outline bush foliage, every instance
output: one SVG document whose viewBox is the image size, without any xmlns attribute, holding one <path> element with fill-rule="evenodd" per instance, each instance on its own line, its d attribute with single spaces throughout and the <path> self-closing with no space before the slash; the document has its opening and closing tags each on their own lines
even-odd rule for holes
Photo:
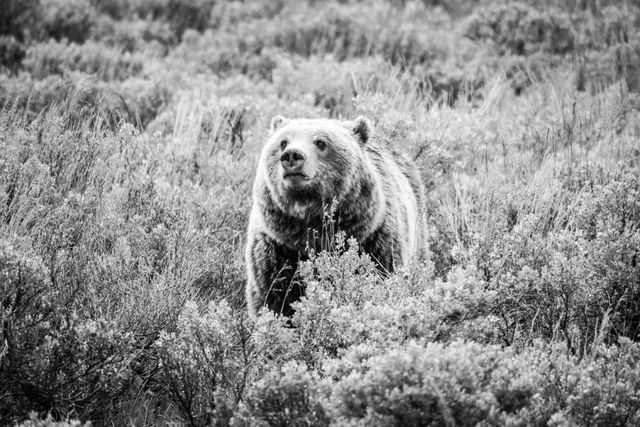
<svg viewBox="0 0 640 427">
<path fill-rule="evenodd" d="M 611 1 L 314 1 L 58 0 L 0 1 L 0 265 L 0 425 L 217 425 L 221 426 L 322 425 L 640 425 L 640 154 L 637 143 L 640 132 L 640 4 Z M 306 294 L 289 320 L 265 311 L 253 321 L 245 316 L 243 251 L 256 161 L 272 115 L 371 119 L 377 131 L 389 137 L 418 163 L 426 186 L 430 258 L 383 277 L 355 243 L 339 232 L 328 236 L 333 252 L 319 252 L 299 267 Z"/>
</svg>

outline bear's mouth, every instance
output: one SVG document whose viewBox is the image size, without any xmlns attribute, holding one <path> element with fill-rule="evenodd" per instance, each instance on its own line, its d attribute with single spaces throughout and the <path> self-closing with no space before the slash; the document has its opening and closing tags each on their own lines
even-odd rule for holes
<svg viewBox="0 0 640 427">
<path fill-rule="evenodd" d="M 295 180 L 307 180 L 309 179 L 307 175 L 301 172 L 286 172 L 283 174 L 283 178 L 289 178 Z"/>
<path fill-rule="evenodd" d="M 284 188 L 290 191 L 299 191 L 307 188 L 310 181 L 310 178 L 305 174 L 301 172 L 285 172 L 282 176 Z"/>
</svg>

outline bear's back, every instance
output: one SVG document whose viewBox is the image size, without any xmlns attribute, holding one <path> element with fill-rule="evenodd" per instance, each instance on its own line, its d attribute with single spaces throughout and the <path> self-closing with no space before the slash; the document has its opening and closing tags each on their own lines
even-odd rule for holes
<svg viewBox="0 0 640 427">
<path fill-rule="evenodd" d="M 373 136 L 366 145 L 365 152 L 376 169 L 384 185 L 384 192 L 387 198 L 387 208 L 390 214 L 390 220 L 395 222 L 394 228 L 403 239 L 401 256 L 404 265 L 411 258 L 423 258 L 426 254 L 426 224 L 424 208 L 424 188 L 419 169 L 413 161 L 392 142 L 380 136 Z"/>
</svg>

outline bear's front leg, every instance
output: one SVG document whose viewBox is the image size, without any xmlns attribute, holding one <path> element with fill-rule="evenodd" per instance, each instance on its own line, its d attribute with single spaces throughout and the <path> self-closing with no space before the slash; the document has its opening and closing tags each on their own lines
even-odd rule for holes
<svg viewBox="0 0 640 427">
<path fill-rule="evenodd" d="M 302 289 L 297 280 L 293 280 L 297 267 L 299 256 L 297 252 L 280 245 L 264 233 L 257 232 L 254 236 L 250 236 L 247 248 L 246 257 L 248 276 L 246 294 L 249 311 L 254 317 L 262 306 L 266 306 L 276 313 L 288 316 L 293 315 L 294 311 L 291 307 L 291 303 L 299 300 L 302 295 Z"/>
<path fill-rule="evenodd" d="M 386 275 L 386 274 L 394 272 L 397 261 L 402 261 L 401 254 L 397 252 L 401 247 L 392 229 L 387 224 L 383 224 L 363 242 L 361 244 L 361 249 L 371 257 L 379 271 Z"/>
</svg>

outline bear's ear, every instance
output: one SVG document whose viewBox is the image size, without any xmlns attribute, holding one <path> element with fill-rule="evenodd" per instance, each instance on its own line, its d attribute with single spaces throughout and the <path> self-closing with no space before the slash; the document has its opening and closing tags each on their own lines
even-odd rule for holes
<svg viewBox="0 0 640 427">
<path fill-rule="evenodd" d="M 361 143 L 366 143 L 373 134 L 373 129 L 368 119 L 360 115 L 353 123 L 354 123 L 352 130 L 355 136 L 358 137 Z"/>
<path fill-rule="evenodd" d="M 271 133 L 273 133 L 278 129 L 288 122 L 290 120 L 286 118 L 281 115 L 276 115 L 271 119 L 270 128 Z"/>
</svg>

